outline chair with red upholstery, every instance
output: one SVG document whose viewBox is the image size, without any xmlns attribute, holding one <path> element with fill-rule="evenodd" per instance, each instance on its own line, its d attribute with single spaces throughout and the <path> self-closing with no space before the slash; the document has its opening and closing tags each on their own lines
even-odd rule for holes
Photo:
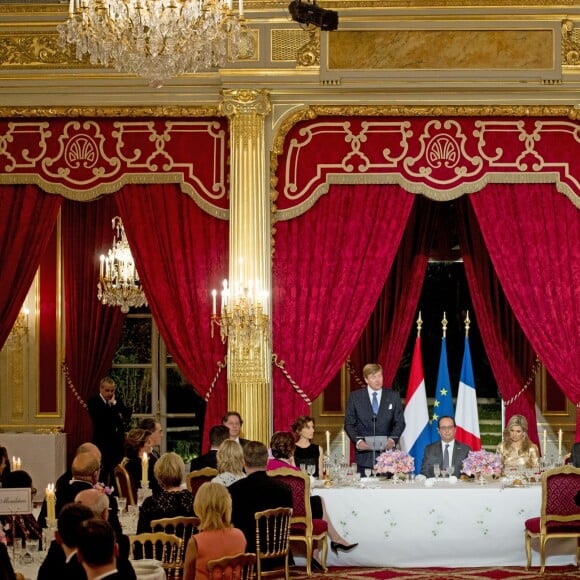
<svg viewBox="0 0 580 580">
<path fill-rule="evenodd" d="M 540 552 L 540 573 L 544 574 L 545 562 L 545 547 L 548 540 L 559 538 L 575 538 L 577 542 L 576 564 L 580 566 L 580 507 L 574 501 L 580 487 L 580 469 L 567 465 L 544 472 L 542 476 L 542 496 L 541 513 L 539 517 L 528 519 L 525 523 L 525 544 L 527 560 L 527 568 L 531 567 L 531 538 L 539 538 Z"/>
<path fill-rule="evenodd" d="M 285 468 L 268 471 L 268 475 L 286 483 L 292 489 L 293 501 L 293 508 L 290 533 L 290 542 L 300 542 L 305 544 L 306 550 L 306 570 L 309 578 L 312 574 L 312 561 L 314 542 L 316 542 L 321 551 L 321 564 L 325 572 L 327 571 L 326 561 L 327 549 L 328 524 L 324 519 L 312 519 L 310 499 L 310 477 L 301 471 Z"/>
<path fill-rule="evenodd" d="M 195 498 L 196 493 L 199 488 L 203 483 L 208 482 L 218 475 L 218 470 L 210 467 L 206 467 L 199 470 L 195 470 L 189 473 L 186 477 L 186 485 L 188 489 L 192 494 Z"/>
</svg>

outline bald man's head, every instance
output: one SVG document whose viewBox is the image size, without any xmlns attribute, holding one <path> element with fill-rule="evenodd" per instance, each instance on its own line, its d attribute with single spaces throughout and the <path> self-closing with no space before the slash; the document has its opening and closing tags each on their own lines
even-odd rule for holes
<svg viewBox="0 0 580 580">
<path fill-rule="evenodd" d="M 92 482 L 93 483 L 97 483 L 100 470 L 100 458 L 93 453 L 81 453 L 73 459 L 71 470 L 74 478 Z"/>
<path fill-rule="evenodd" d="M 93 513 L 95 517 L 108 521 L 109 505 L 109 497 L 104 493 L 96 489 L 88 489 L 79 492 L 75 498 L 75 502 L 89 507 Z"/>
<path fill-rule="evenodd" d="M 101 452 L 95 444 L 91 442 L 85 442 L 78 447 L 76 451 L 76 455 L 83 453 L 92 453 L 96 455 L 99 459 L 100 462 L 101 458 Z"/>
</svg>

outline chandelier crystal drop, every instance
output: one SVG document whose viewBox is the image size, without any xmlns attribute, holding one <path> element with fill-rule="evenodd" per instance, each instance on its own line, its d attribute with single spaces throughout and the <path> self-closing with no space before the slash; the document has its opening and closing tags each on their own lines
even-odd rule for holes
<svg viewBox="0 0 580 580">
<path fill-rule="evenodd" d="M 103 305 L 114 306 L 120 306 L 122 313 L 127 313 L 132 306 L 136 308 L 149 305 L 143 292 L 130 247 L 127 241 L 123 224 L 120 216 L 115 216 L 112 221 L 114 233 L 113 240 L 113 246 L 108 252 L 107 256 L 101 254 L 100 261 L 100 274 L 97 289 L 97 296 Z"/>
<path fill-rule="evenodd" d="M 76 59 L 81 60 L 88 54 L 91 64 L 112 67 L 119 72 L 135 74 L 148 80 L 151 86 L 159 88 L 169 79 L 178 75 L 224 66 L 227 62 L 229 45 L 230 55 L 234 60 L 247 52 L 249 39 L 243 15 L 243 0 L 237 0 L 234 10 L 234 0 L 70 0 L 68 20 L 58 26 L 62 46 L 69 44 L 76 45 Z"/>
</svg>

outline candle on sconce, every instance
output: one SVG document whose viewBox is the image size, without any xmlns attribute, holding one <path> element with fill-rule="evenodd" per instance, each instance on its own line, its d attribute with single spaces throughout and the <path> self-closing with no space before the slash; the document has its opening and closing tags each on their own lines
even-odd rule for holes
<svg viewBox="0 0 580 580">
<path fill-rule="evenodd" d="M 216 308 L 216 304 L 217 290 L 215 289 L 213 289 L 211 295 L 212 293 L 212 315 L 215 316 L 216 316 L 217 311 Z"/>
<path fill-rule="evenodd" d="M 55 504 L 55 498 L 56 500 L 55 491 L 55 483 L 49 483 L 45 491 L 45 495 L 47 507 L 47 521 L 56 521 Z"/>
<path fill-rule="evenodd" d="M 347 460 L 347 451 L 346 434 L 344 430 L 343 429 L 341 433 L 342 439 L 342 451 L 343 461 L 346 462 Z"/>
<path fill-rule="evenodd" d="M 142 456 L 142 483 L 148 483 L 148 469 L 149 459 L 147 453 L 144 452 Z"/>
<path fill-rule="evenodd" d="M 562 455 L 562 447 L 563 437 L 563 433 L 562 429 L 559 429 L 558 434 L 558 457 L 561 457 Z"/>
<path fill-rule="evenodd" d="M 544 454 L 544 456 L 547 452 L 547 432 L 545 428 L 543 431 L 543 441 L 542 454 Z"/>
<path fill-rule="evenodd" d="M 330 431 L 327 430 L 326 433 L 326 453 L 329 458 L 330 456 Z"/>
</svg>

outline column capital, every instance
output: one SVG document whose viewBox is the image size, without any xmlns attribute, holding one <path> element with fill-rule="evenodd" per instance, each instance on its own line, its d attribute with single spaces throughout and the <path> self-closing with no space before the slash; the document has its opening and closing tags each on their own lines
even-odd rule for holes
<svg viewBox="0 0 580 580">
<path fill-rule="evenodd" d="M 250 89 L 225 89 L 221 91 L 222 97 L 222 101 L 219 107 L 219 111 L 228 117 L 245 114 L 255 114 L 265 116 L 269 114 L 271 109 L 270 100 L 270 91 L 265 89 L 256 90 Z"/>
</svg>

